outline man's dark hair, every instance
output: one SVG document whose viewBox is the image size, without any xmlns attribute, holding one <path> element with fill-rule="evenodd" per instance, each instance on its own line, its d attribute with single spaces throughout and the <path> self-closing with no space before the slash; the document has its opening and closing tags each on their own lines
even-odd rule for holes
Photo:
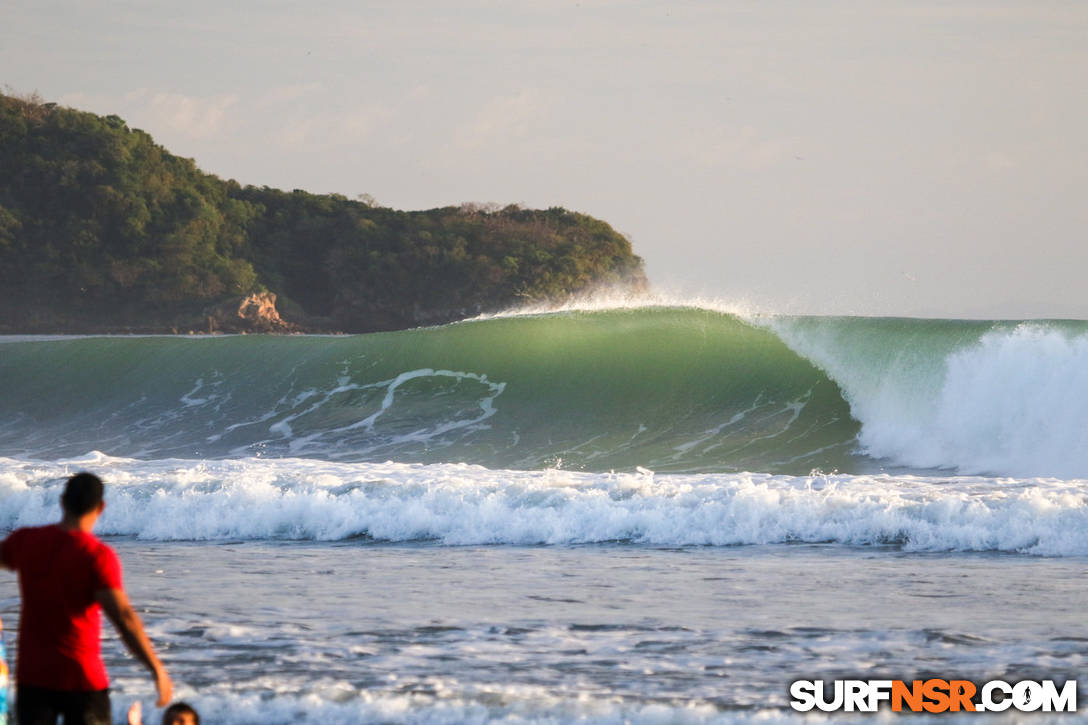
<svg viewBox="0 0 1088 725">
<path fill-rule="evenodd" d="M 168 707 L 163 714 L 162 723 L 166 724 L 171 723 L 176 716 L 186 714 L 190 714 L 193 718 L 195 725 L 200 725 L 200 719 L 199 715 L 193 707 L 184 702 L 176 702 Z"/>
<path fill-rule="evenodd" d="M 62 507 L 66 513 L 76 516 L 82 516 L 97 507 L 103 500 L 104 485 L 99 477 L 91 473 L 81 472 L 70 477 L 67 482 L 61 498 Z"/>
</svg>

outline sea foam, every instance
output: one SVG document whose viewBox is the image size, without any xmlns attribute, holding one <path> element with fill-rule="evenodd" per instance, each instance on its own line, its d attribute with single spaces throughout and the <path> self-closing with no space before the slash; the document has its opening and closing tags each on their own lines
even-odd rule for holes
<svg viewBox="0 0 1088 725">
<path fill-rule="evenodd" d="M 912 551 L 995 551 L 1057 556 L 1088 556 L 1088 498 L 1083 481 L 860 475 L 777 476 L 766 474 L 656 475 L 651 472 L 593 474 L 560 470 L 528 471 L 494 470 L 466 464 L 337 463 L 300 459 L 252 459 L 219 461 L 162 460 L 148 462 L 97 455 L 54 464 L 0 458 L 0 528 L 48 523 L 56 518 L 58 496 L 66 474 L 91 466 L 111 483 L 99 533 L 155 540 L 338 540 L 360 538 L 394 542 L 430 541 L 445 545 L 620 543 L 665 546 L 720 546 L 801 542 L 826 542 L 854 546 L 889 545 Z"/>
</svg>

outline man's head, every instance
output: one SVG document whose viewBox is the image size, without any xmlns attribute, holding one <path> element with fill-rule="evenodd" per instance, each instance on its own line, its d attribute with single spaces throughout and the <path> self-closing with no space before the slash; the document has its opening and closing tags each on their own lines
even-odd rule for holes
<svg viewBox="0 0 1088 725">
<path fill-rule="evenodd" d="M 189 704 L 182 702 L 178 702 L 171 705 L 163 712 L 162 725 L 200 725 L 200 719 L 198 713 Z"/>
<path fill-rule="evenodd" d="M 103 506 L 103 496 L 104 488 L 102 480 L 94 474 L 82 472 L 69 477 L 60 501 L 64 512 L 69 517 L 80 518 L 92 512 L 100 512 Z"/>
</svg>

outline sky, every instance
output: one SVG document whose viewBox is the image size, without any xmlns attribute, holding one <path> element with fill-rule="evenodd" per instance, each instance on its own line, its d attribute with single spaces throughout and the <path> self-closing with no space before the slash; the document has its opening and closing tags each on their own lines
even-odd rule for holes
<svg viewBox="0 0 1088 725">
<path fill-rule="evenodd" d="M 609 0 L 331 0 L 327 1 L 3 0 L 0 15 L 0 85 L 76 108 L 120 116 L 211 173 L 250 184 L 372 197 L 385 207 L 420 209 L 474 202 L 567 207 L 605 220 L 630 238 L 657 292 L 677 297 L 709 297 L 755 311 L 824 314 L 1088 319 L 1088 239 L 1088 4 L 1082 1 L 720 0 L 656 2 Z"/>
</svg>

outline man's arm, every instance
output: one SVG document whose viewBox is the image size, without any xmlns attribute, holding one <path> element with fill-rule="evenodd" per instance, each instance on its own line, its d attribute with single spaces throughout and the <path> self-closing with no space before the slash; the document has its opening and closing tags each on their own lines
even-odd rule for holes
<svg viewBox="0 0 1088 725">
<path fill-rule="evenodd" d="M 157 706 L 163 707 L 170 702 L 172 695 L 172 683 L 165 669 L 156 654 L 144 630 L 142 622 L 130 603 L 124 589 L 100 589 L 95 592 L 95 598 L 118 632 L 129 651 L 152 672 L 159 697 Z"/>
</svg>

